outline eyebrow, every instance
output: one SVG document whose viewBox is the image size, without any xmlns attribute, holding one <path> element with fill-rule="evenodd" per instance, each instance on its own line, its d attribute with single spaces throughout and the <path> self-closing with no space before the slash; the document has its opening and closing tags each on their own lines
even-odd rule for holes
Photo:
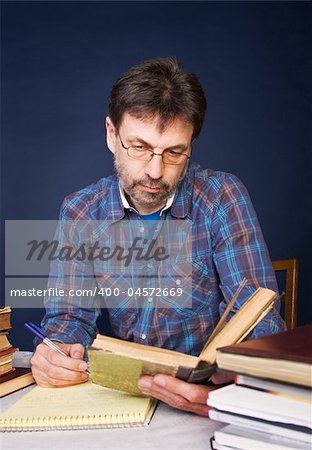
<svg viewBox="0 0 312 450">
<path fill-rule="evenodd" d="M 165 148 L 164 151 L 167 150 L 180 150 L 184 151 L 188 149 L 190 147 L 186 145 L 181 143 L 182 144 L 176 144 L 176 145 Z M 136 141 L 147 146 L 151 148 L 153 148 L 153 146 L 149 143 L 147 142 L 143 139 L 139 137 L 132 137 L 134 138 L 130 138 L 127 140 L 131 143 L 134 141 Z"/>
</svg>

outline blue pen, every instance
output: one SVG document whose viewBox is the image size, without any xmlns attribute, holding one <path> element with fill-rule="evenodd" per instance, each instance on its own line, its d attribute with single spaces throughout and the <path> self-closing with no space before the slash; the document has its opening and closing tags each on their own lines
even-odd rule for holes
<svg viewBox="0 0 312 450">
<path fill-rule="evenodd" d="M 47 346 L 61 354 L 65 356 L 69 356 L 61 349 L 52 341 L 47 337 L 44 334 L 40 327 L 39 327 L 31 322 L 29 322 L 24 324 L 24 326 L 36 336 L 44 342 Z M 86 372 L 89 374 L 88 369 Z"/>
<path fill-rule="evenodd" d="M 31 322 L 29 322 L 24 324 L 25 328 L 26 328 L 30 331 L 37 337 L 43 341 L 46 345 L 59 353 L 65 356 L 69 356 L 55 344 L 49 338 L 45 336 L 42 330 L 36 325 Z"/>
</svg>

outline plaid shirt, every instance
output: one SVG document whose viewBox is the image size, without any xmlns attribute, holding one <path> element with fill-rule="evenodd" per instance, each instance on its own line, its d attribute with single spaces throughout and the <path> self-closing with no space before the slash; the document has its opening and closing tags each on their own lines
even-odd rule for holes
<svg viewBox="0 0 312 450">
<path fill-rule="evenodd" d="M 203 170 L 197 163 L 191 163 L 185 177 L 178 187 L 171 207 L 163 211 L 160 220 L 190 219 L 192 226 L 192 277 L 193 281 L 192 300 L 192 308 L 173 307 L 159 310 L 155 308 L 108 308 L 109 319 L 112 329 L 117 337 L 134 342 L 166 348 L 194 355 L 198 355 L 211 334 L 227 304 L 233 296 L 243 278 L 247 278 L 247 284 L 242 290 L 235 304 L 234 313 L 259 286 L 277 291 L 276 279 L 258 221 L 246 188 L 236 176 L 207 169 Z M 67 197 L 62 206 L 59 220 L 84 220 L 111 221 L 138 220 L 144 228 L 144 222 L 134 209 L 125 209 L 120 194 L 118 176 L 113 176 L 101 179 L 96 183 Z M 50 338 L 69 343 L 81 342 L 85 347 L 91 344 L 97 332 L 96 322 L 100 315 L 100 310 L 89 306 L 88 302 L 80 308 L 74 308 L 59 306 L 57 298 L 45 298 L 46 314 L 42 322 L 43 329 Z M 251 337 L 257 337 L 285 330 L 285 325 L 279 314 L 279 302 L 275 302 L 275 308 L 256 326 Z"/>
</svg>

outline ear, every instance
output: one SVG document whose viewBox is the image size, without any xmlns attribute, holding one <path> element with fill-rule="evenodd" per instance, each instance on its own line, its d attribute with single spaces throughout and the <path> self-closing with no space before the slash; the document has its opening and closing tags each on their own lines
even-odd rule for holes
<svg viewBox="0 0 312 450">
<path fill-rule="evenodd" d="M 115 153 L 116 149 L 116 140 L 117 136 L 116 129 L 111 120 L 109 116 L 107 116 L 106 119 L 105 123 L 106 129 L 106 142 L 109 149 L 112 153 Z"/>
</svg>

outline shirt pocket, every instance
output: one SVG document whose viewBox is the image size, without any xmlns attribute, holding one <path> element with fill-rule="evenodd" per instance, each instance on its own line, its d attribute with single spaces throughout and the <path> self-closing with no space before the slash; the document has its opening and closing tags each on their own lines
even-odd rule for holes
<svg viewBox="0 0 312 450">
<path fill-rule="evenodd" d="M 206 297 L 209 292 L 208 271 L 206 263 L 201 260 L 195 260 L 190 262 L 172 265 L 168 271 L 167 276 L 161 277 L 159 282 L 160 286 L 159 295 L 155 300 L 156 314 L 160 317 L 172 317 L 172 319 L 193 318 L 201 312 L 207 305 Z"/>
</svg>

